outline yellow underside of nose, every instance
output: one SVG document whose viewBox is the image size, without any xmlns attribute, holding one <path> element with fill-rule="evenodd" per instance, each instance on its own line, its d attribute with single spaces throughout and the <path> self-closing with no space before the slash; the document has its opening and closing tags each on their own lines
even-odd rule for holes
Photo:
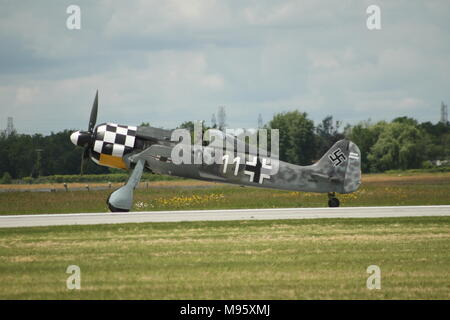
<svg viewBox="0 0 450 320">
<path fill-rule="evenodd" d="M 127 169 L 127 167 L 125 163 L 121 157 L 117 157 L 109 155 L 104 154 L 100 154 L 100 156 L 99 163 L 102 165 L 108 166 L 110 167 L 123 169 Z"/>
</svg>

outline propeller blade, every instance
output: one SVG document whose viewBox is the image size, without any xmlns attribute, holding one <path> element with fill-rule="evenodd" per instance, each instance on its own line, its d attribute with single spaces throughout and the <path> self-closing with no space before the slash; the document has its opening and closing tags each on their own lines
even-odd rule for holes
<svg viewBox="0 0 450 320">
<path fill-rule="evenodd" d="M 92 107 L 91 112 L 89 123 L 88 131 L 91 132 L 92 132 L 95 126 L 97 120 L 98 104 L 98 90 L 97 90 L 94 102 Z"/>
<path fill-rule="evenodd" d="M 90 150 L 89 146 L 86 146 L 83 151 L 83 159 L 88 159 L 90 156 Z"/>
<path fill-rule="evenodd" d="M 89 157 L 89 151 L 90 151 L 88 146 L 87 146 L 85 147 L 84 148 L 81 157 L 80 174 L 81 175 L 83 175 L 85 166 L 85 159 L 88 159 Z"/>
<path fill-rule="evenodd" d="M 88 127 L 88 131 L 90 134 L 90 141 L 85 143 L 84 146 L 81 156 L 80 175 L 83 175 L 86 162 L 84 160 L 89 159 L 90 155 L 90 148 L 92 147 L 93 143 L 92 139 L 94 138 L 93 135 L 93 131 L 97 120 L 98 106 L 98 91 L 97 89 L 93 105 L 91 111 Z M 85 131 L 83 134 L 86 135 Z"/>
<path fill-rule="evenodd" d="M 84 167 L 84 153 L 83 151 L 81 158 L 80 173 L 81 177 L 83 175 Z"/>
</svg>

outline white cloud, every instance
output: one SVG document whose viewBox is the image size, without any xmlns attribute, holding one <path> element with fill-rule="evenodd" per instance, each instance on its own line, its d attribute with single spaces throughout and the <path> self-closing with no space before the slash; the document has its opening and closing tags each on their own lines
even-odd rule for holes
<svg viewBox="0 0 450 320">
<path fill-rule="evenodd" d="M 79 1 L 82 15 L 82 31 L 70 31 L 65 28 L 66 8 L 72 1 L 66 1 L 12 2 L 3 5 L 0 14 L 0 100 L 0 122 L 8 116 L 14 116 L 18 130 L 47 132 L 70 127 L 85 127 L 95 90 L 100 89 L 100 116 L 103 121 L 112 120 L 131 124 L 147 121 L 156 126 L 172 127 L 186 120 L 197 119 L 209 120 L 219 104 L 226 106 L 229 125 L 243 126 L 254 125 L 260 112 L 267 122 L 274 113 L 297 108 L 307 112 L 317 122 L 330 113 L 340 120 L 355 122 L 369 118 L 384 119 L 406 114 L 422 121 L 438 120 L 440 100 L 449 101 L 448 84 L 450 79 L 449 2 L 445 1 L 421 2 L 381 1 L 382 31 L 366 30 L 366 9 L 371 1 L 249 1 L 131 1 L 104 0 L 99 2 Z"/>
</svg>

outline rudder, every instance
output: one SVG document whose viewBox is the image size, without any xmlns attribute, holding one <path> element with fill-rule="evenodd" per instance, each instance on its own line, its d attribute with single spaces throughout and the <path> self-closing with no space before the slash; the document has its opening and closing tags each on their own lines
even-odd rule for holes
<svg viewBox="0 0 450 320">
<path fill-rule="evenodd" d="M 346 139 L 344 139 L 335 143 L 318 162 L 313 165 L 319 173 L 316 174 L 322 176 L 327 176 L 331 183 L 331 190 L 327 191 L 329 192 L 350 193 L 356 191 L 359 187 L 361 183 L 361 174 L 360 151 L 357 145 L 351 141 Z"/>
</svg>

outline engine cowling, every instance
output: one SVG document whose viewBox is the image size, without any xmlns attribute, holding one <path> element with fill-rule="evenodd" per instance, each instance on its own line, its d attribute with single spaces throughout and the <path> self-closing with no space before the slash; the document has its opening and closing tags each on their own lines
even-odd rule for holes
<svg viewBox="0 0 450 320">
<path fill-rule="evenodd" d="M 98 164 L 115 168 L 127 169 L 128 168 L 123 159 L 123 156 L 133 151 L 135 146 L 137 127 L 133 126 L 120 125 L 112 123 L 105 123 L 97 126 L 94 133 L 95 140 L 91 152 L 91 159 Z"/>
</svg>

